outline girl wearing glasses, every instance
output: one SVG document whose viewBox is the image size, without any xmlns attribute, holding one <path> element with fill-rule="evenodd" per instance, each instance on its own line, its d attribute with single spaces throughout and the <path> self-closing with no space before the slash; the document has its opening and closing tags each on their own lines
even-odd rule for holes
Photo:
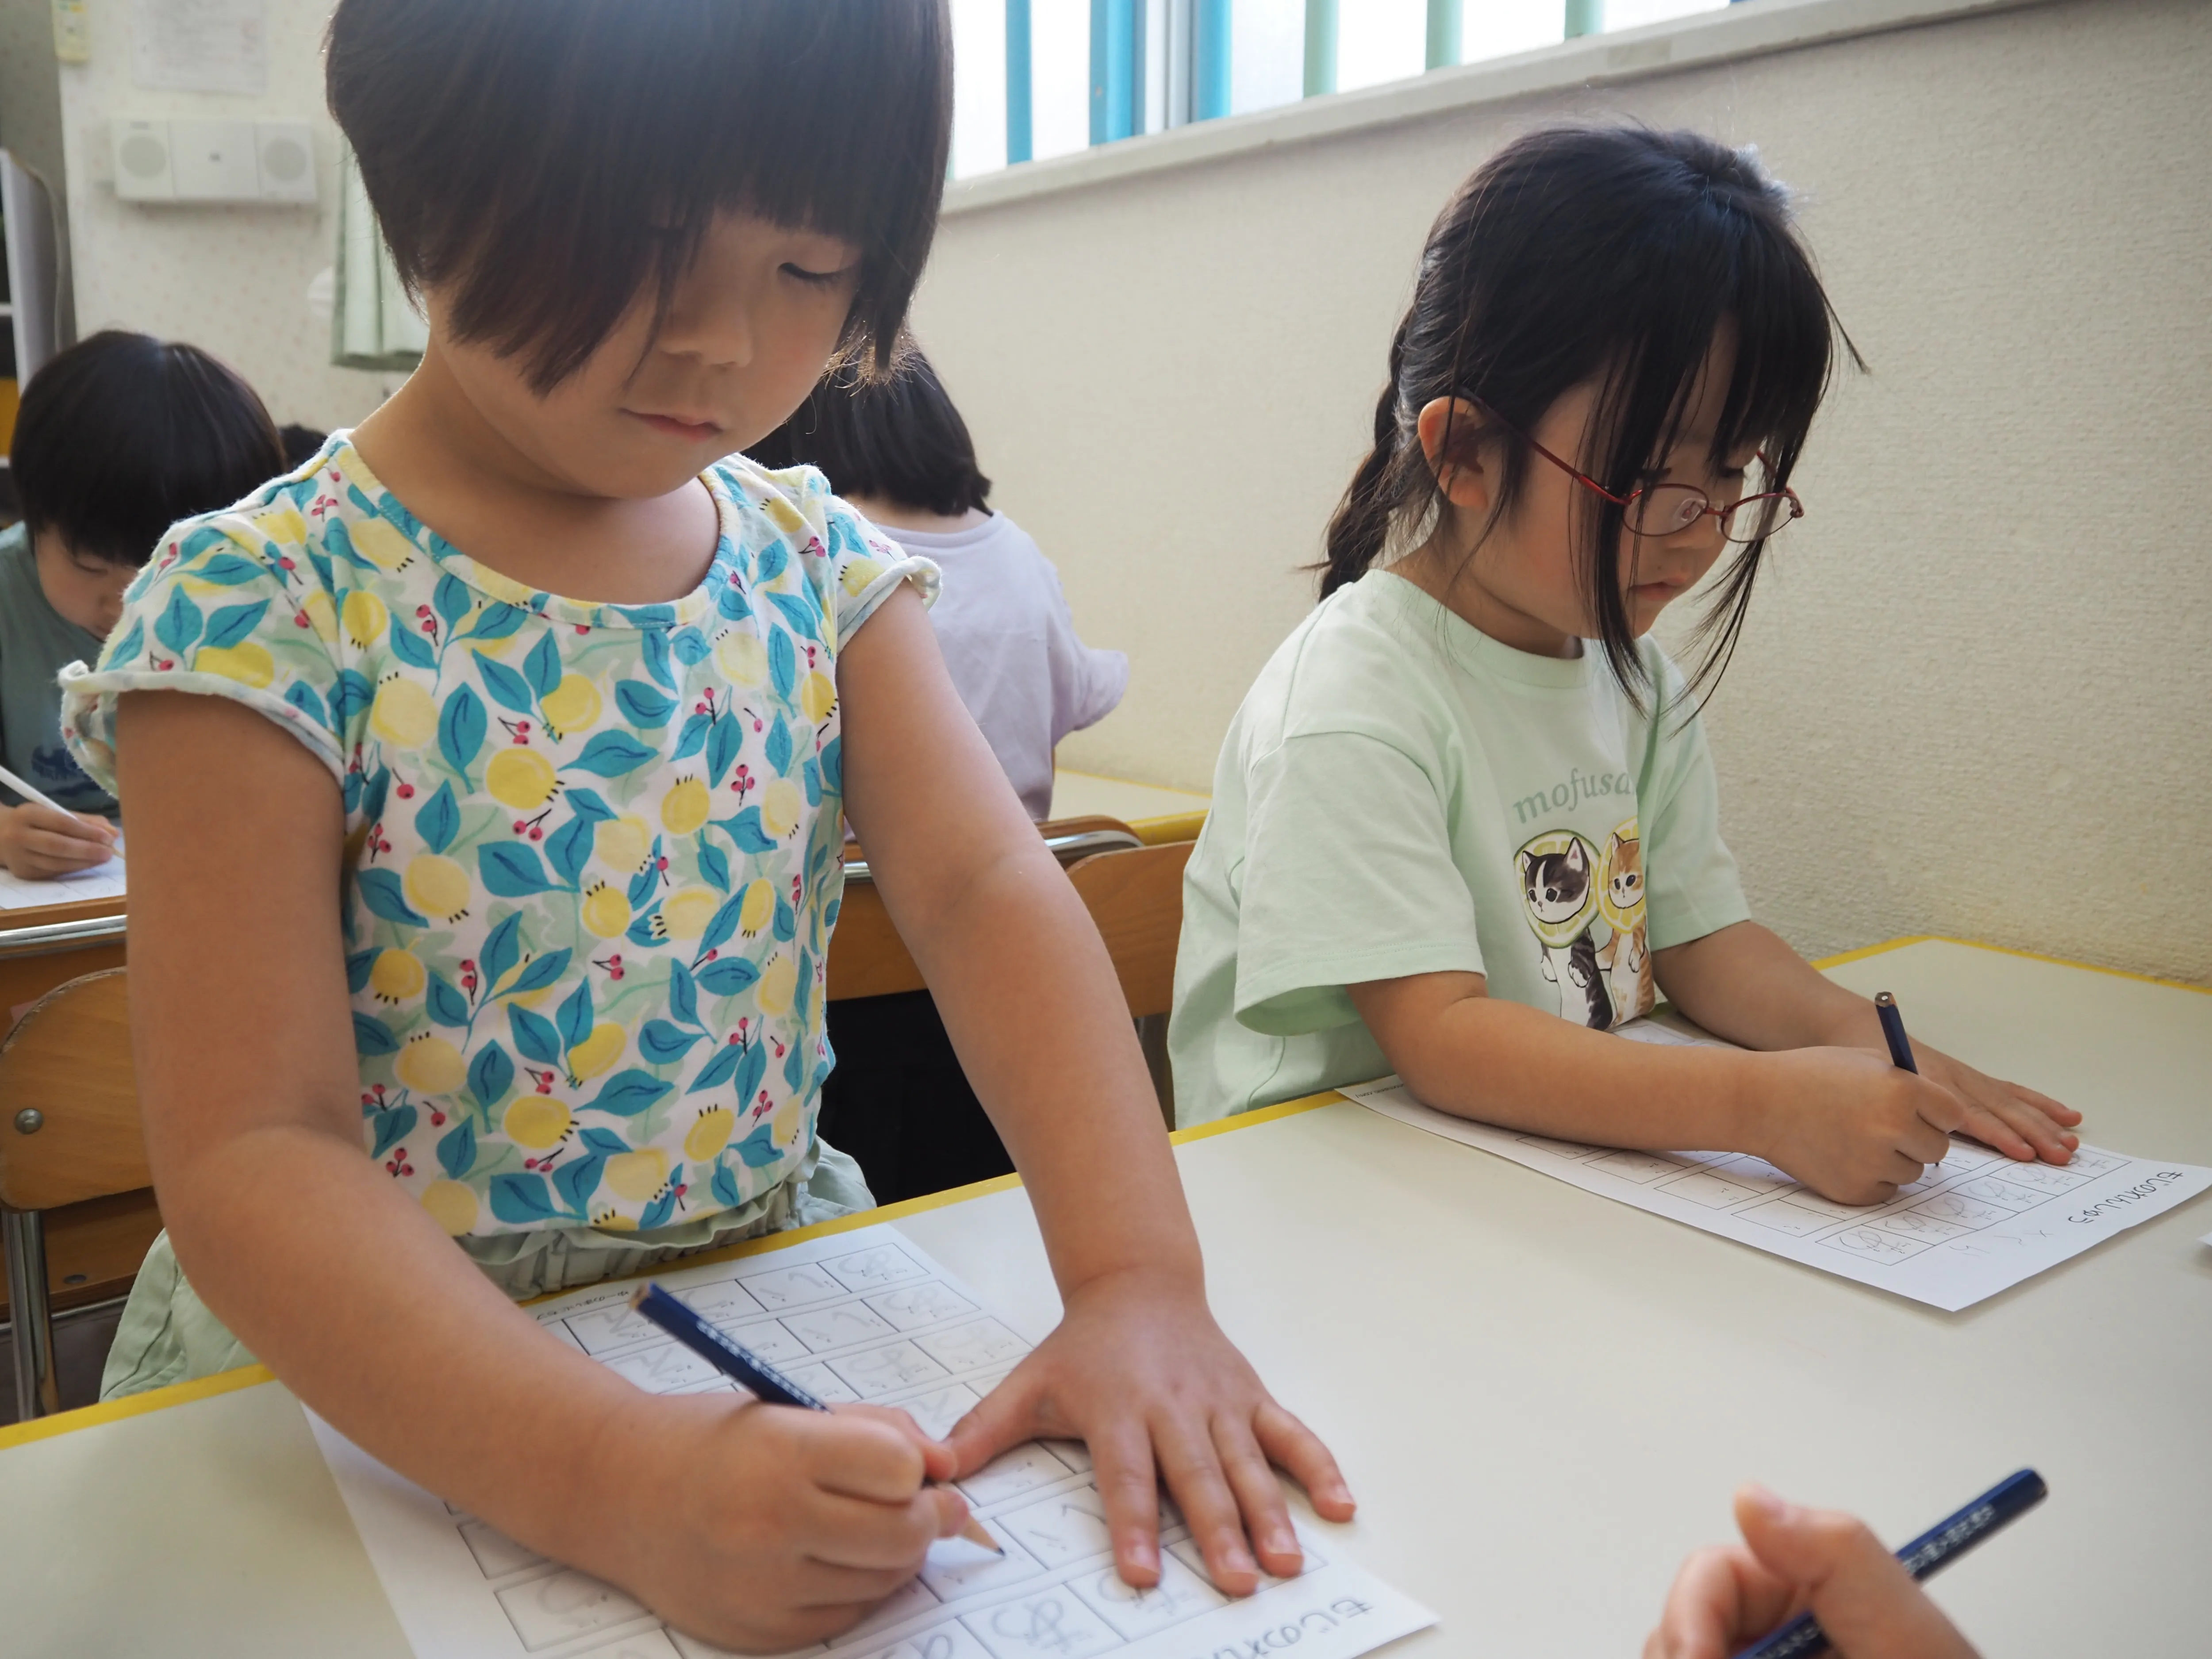
<svg viewBox="0 0 2212 1659">
<path fill-rule="evenodd" d="M 1462 186 L 1431 231 L 1375 418 L 1374 441 L 1328 527 L 1320 605 L 1271 659 L 1231 726 L 1216 774 L 1213 811 L 1188 868 L 1170 1043 L 1179 1118 L 1188 1125 L 1392 1071 L 1438 1109 L 1591 1143 L 1753 1152 L 1841 1202 L 1882 1200 L 1941 1157 L 1959 1128 L 2018 1158 L 2067 1162 L 2079 1113 L 1921 1046 L 1917 1076 L 1892 1066 L 1872 1004 L 1829 982 L 1750 917 L 1719 818 L 1697 699 L 1726 666 L 1768 540 L 1805 510 L 1788 483 L 1825 388 L 1839 331 L 1778 187 L 1748 156 L 1691 133 L 1576 128 L 1538 131 L 1506 146 Z M 1657 996 L 1744 1050 L 1613 1041 L 1607 1032 L 1650 1009 Z M 1686 676 L 1646 636 L 1662 611 L 1718 566 Z"/>
</svg>

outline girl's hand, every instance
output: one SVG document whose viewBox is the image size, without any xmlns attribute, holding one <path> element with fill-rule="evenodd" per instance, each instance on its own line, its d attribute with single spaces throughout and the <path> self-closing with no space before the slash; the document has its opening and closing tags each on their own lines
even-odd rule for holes
<svg viewBox="0 0 2212 1659">
<path fill-rule="evenodd" d="M 2066 1164 L 2080 1144 L 2079 1137 L 2066 1131 L 2082 1121 L 2082 1114 L 2025 1086 L 1993 1078 L 1916 1041 L 1911 1046 L 1922 1075 L 1953 1093 L 1966 1109 L 1961 1131 L 2013 1159 Z"/>
<path fill-rule="evenodd" d="M 923 1435 L 904 1412 L 854 1406 L 827 1413 L 757 1403 L 733 1404 L 726 1394 L 673 1397 L 641 1395 L 606 1425 L 592 1452 L 597 1512 L 576 1518 L 577 1540 L 552 1552 L 626 1587 L 678 1627 L 723 1648 L 776 1653 L 817 1643 L 847 1630 L 916 1573 L 933 1540 L 956 1534 L 967 1519 L 966 1502 L 953 1491 L 924 1484 L 952 1474 L 951 1449 Z"/>
<path fill-rule="evenodd" d="M 1083 1438 L 1089 1445 L 1121 1578 L 1134 1587 L 1159 1582 L 1158 1485 L 1163 1479 L 1198 1542 L 1214 1583 L 1228 1595 L 1246 1595 L 1260 1588 L 1260 1570 L 1281 1577 L 1297 1574 L 1303 1559 L 1272 1463 L 1281 1466 L 1304 1486 L 1317 1512 L 1329 1520 L 1349 1520 L 1355 1504 L 1332 1457 L 1319 1438 L 1273 1399 L 1249 1364 L 1216 1326 L 1197 1285 L 1127 1273 L 1087 1283 L 1067 1297 L 1063 1323 L 952 1431 L 948 1441 L 964 1474 L 1032 1437 Z"/>
<path fill-rule="evenodd" d="M 1704 1549 L 1686 1560 L 1669 1593 L 1661 1623 L 1646 1642 L 1644 1659 L 1724 1659 L 1803 1611 L 1814 1613 L 1841 1659 L 1976 1659 L 1970 1645 L 1864 1525 L 1847 1515 L 1790 1506 L 1758 1486 L 1747 1486 L 1735 1495 L 1735 1514 L 1747 1544 Z"/>
<path fill-rule="evenodd" d="M 10 808 L 0 807 L 0 865 L 21 879 L 51 879 L 96 866 L 112 855 L 116 837 L 114 828 L 103 819 L 59 811 L 32 802 Z"/>
<path fill-rule="evenodd" d="M 1966 1122 L 1966 1108 L 1952 1091 L 1894 1066 L 1887 1056 L 1853 1048 L 1815 1048 L 1745 1057 L 1759 1078 L 1753 1108 L 1766 1126 L 1749 1148 L 1837 1202 L 1866 1206 L 1885 1202 L 1948 1153 L 1949 1133 Z"/>
</svg>

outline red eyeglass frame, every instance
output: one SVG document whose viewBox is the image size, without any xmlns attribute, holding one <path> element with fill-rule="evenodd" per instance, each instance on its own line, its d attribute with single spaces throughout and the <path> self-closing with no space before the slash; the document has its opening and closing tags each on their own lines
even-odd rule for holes
<svg viewBox="0 0 2212 1659">
<path fill-rule="evenodd" d="M 1532 435 L 1506 421 L 1483 399 L 1469 398 L 1485 413 L 1583 486 L 1624 509 L 1624 530 L 1640 539 L 1662 539 L 1685 533 L 1708 514 L 1722 520 L 1723 539 L 1727 539 L 1726 519 L 1740 507 L 1763 500 L 1785 501 L 1790 509 L 1784 526 L 1807 516 L 1801 497 L 1790 488 L 1746 495 L 1723 507 L 1715 506 L 1709 493 L 1692 484 L 1670 484 L 1659 487 L 1687 490 L 1702 498 L 1706 504 L 1695 518 L 1670 530 L 1648 532 L 1626 522 L 1626 514 L 1636 501 L 1651 492 L 1650 489 L 1638 489 L 1626 496 L 1619 495 L 1538 442 Z M 1771 468 L 1771 463 L 1761 450 L 1754 450 L 1755 457 Z M 1778 525 L 1766 533 L 1770 536 L 1783 526 Z"/>
</svg>

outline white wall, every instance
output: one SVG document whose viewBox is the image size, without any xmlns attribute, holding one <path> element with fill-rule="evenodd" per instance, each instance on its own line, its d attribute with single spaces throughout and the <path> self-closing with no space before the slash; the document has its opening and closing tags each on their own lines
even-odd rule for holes
<svg viewBox="0 0 2212 1659">
<path fill-rule="evenodd" d="M 1132 653 L 1133 686 L 1122 712 L 1063 746 L 1063 763 L 1188 787 L 1206 786 L 1224 727 L 1259 665 L 1307 608 L 1321 526 L 1364 446 L 1388 343 L 1425 228 L 1453 185 L 1505 137 L 1559 117 L 1620 114 L 1756 143 L 1777 174 L 1805 191 L 1804 226 L 1872 376 L 1839 386 L 1799 476 L 1811 515 L 1759 594 L 1744 647 L 1709 714 L 1732 839 L 1759 910 L 1812 954 L 1935 931 L 2196 981 L 2212 980 L 2212 779 L 2201 752 L 2212 690 L 2212 9 L 2195 0 L 2079 0 L 1832 43 L 1588 92 L 1518 100 L 953 213 L 944 225 L 917 324 L 975 429 L 1000 500 L 1057 560 L 1085 635 Z"/>
<path fill-rule="evenodd" d="M 261 98 L 142 89 L 132 83 L 129 0 L 92 0 L 93 60 L 58 70 L 68 163 L 68 194 L 79 334 L 116 325 L 191 342 L 213 352 L 237 368 L 263 396 L 276 419 L 325 428 L 359 420 L 380 400 L 381 376 L 330 367 L 330 322 L 309 310 L 308 285 L 333 259 L 338 136 L 324 112 L 320 36 L 335 0 L 266 0 L 270 65 L 266 94 Z M 147 206 L 118 201 L 107 178 L 112 170 L 94 149 L 105 146 L 104 123 L 115 117 L 305 119 L 316 128 L 320 202 L 313 208 Z"/>
</svg>

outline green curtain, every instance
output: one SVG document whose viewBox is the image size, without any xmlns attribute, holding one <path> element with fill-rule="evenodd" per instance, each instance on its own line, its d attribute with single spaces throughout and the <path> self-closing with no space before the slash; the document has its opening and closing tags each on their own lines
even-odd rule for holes
<svg viewBox="0 0 2212 1659">
<path fill-rule="evenodd" d="M 427 343 L 427 325 L 397 275 L 349 148 L 342 156 L 331 361 L 337 366 L 382 371 L 410 370 L 418 364 Z"/>
</svg>

